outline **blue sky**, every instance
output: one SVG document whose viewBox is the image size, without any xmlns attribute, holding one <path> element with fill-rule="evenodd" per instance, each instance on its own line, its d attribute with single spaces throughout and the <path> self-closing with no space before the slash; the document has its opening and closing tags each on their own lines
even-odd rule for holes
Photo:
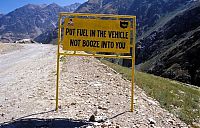
<svg viewBox="0 0 200 128">
<path fill-rule="evenodd" d="M 64 6 L 72 4 L 77 2 L 82 3 L 88 1 L 86 0 L 1 0 L 0 3 L 0 13 L 4 13 L 5 14 L 10 12 L 17 8 L 24 6 L 22 5 L 31 4 L 44 4 L 57 3 L 59 5 Z"/>
</svg>

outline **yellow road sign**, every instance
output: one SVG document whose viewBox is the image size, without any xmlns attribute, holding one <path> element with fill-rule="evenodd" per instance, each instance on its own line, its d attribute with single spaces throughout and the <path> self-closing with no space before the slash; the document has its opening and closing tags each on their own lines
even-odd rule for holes
<svg viewBox="0 0 200 128">
<path fill-rule="evenodd" d="M 134 86 L 135 64 L 135 51 L 136 29 L 136 16 L 121 15 L 99 14 L 95 14 L 73 13 L 67 13 L 63 12 L 59 14 L 58 31 L 57 68 L 56 92 L 56 110 L 58 111 L 59 88 L 60 70 L 60 56 L 90 56 L 97 57 L 127 59 L 132 59 L 132 71 L 131 92 L 131 112 L 133 112 L 134 107 L 133 103 L 134 97 Z M 111 55 L 100 54 L 96 54 L 96 52 L 112 52 Z M 77 51 L 89 51 L 93 54 L 83 53 L 77 53 Z M 61 48 L 65 50 L 73 51 L 73 53 L 61 52 Z M 130 53 L 130 55 L 124 55 L 119 53 Z M 65 17 L 63 26 L 62 23 L 64 17 Z M 116 52 L 118 54 L 112 54 Z M 129 50 L 131 46 L 131 51 Z"/>
<path fill-rule="evenodd" d="M 96 19 L 73 18 L 65 18 L 64 26 L 63 45 L 63 49 L 66 50 L 84 51 L 99 52 L 103 52 L 124 53 L 130 53 L 131 33 L 131 22 L 129 21 L 119 20 L 113 19 L 115 20 Z"/>
</svg>

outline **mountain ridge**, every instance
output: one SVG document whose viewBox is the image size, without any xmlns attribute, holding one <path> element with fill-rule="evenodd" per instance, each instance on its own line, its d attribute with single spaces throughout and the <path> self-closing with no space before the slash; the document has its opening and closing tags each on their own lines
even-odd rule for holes
<svg viewBox="0 0 200 128">
<path fill-rule="evenodd" d="M 141 40 L 144 48 L 139 57 L 144 63 L 140 65 L 142 70 L 147 72 L 177 80 L 187 83 L 193 84 L 198 86 L 200 82 L 200 75 L 199 73 L 200 69 L 198 60 L 200 59 L 197 55 L 199 54 L 198 52 L 200 49 L 199 47 L 200 43 L 200 25 L 199 21 L 200 17 L 200 3 L 185 11 L 180 13 L 175 17 L 158 30 L 153 32 L 147 37 Z"/>
<path fill-rule="evenodd" d="M 193 84 L 199 87 L 198 83 L 200 83 L 200 70 L 198 65 L 200 65 L 198 62 L 199 58 L 194 54 L 198 54 L 199 46 L 198 32 L 199 22 L 199 11 L 195 11 L 195 8 L 198 8 L 200 1 L 192 0 L 162 0 L 158 1 L 144 0 L 136 0 L 130 1 L 128 6 L 124 5 L 121 9 L 120 6 L 115 6 L 116 4 L 120 5 L 120 0 L 114 4 L 110 4 L 114 1 L 107 2 L 109 1 L 104 0 L 101 8 L 99 1 L 94 2 L 89 0 L 89 1 L 80 6 L 76 11 L 76 12 L 99 13 L 108 13 L 121 14 L 136 15 L 137 19 L 137 39 L 136 60 L 137 68 L 140 70 L 151 73 L 156 75 L 173 79 L 183 82 Z M 179 52 L 170 51 L 179 45 L 181 45 L 179 48 L 183 53 L 179 55 Z M 122 65 L 127 66 L 131 66 L 131 62 L 123 59 Z M 191 42 L 189 47 L 187 42 Z M 96 11 L 92 10 L 96 7 Z M 184 43 L 180 43 L 182 39 Z M 191 28 L 196 30 L 189 29 Z M 126 4 L 128 0 L 126 0 Z M 174 56 L 174 58 L 170 58 Z M 192 13 L 192 15 L 189 14 Z"/>
<path fill-rule="evenodd" d="M 66 6 L 62 7 L 55 3 L 51 3 L 53 4 L 46 5 L 42 5 L 28 4 L 16 9 L 13 11 L 5 15 L 0 18 L 0 40 L 3 42 L 12 42 L 20 39 L 29 38 L 33 39 L 46 31 L 50 29 L 52 29 L 56 28 L 57 24 L 58 14 L 60 12 L 68 12 L 72 11 L 77 8 L 80 4 L 76 3 L 71 6 Z"/>
<path fill-rule="evenodd" d="M 4 16 L 4 14 L 0 13 L 0 18 Z"/>
</svg>

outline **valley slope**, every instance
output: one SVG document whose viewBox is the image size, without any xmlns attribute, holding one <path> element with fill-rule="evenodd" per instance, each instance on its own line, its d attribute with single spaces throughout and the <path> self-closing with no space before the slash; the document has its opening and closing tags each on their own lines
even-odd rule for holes
<svg viewBox="0 0 200 128">
<path fill-rule="evenodd" d="M 19 8 L 5 15 L 0 18 L 0 40 L 3 42 L 12 42 L 20 39 L 29 38 L 33 39 L 34 38 L 47 31 L 55 29 L 57 27 L 58 17 L 58 13 L 61 12 L 72 12 L 81 4 L 77 3 L 73 4 L 69 6 L 66 6 L 62 7 L 54 3 L 53 3 L 49 5 L 39 5 L 29 4 Z"/>
<path fill-rule="evenodd" d="M 137 40 L 136 59 L 137 69 L 147 72 L 152 73 L 156 75 L 165 77 L 177 80 L 183 82 L 193 84 L 199 86 L 200 80 L 199 55 L 199 47 L 200 43 L 199 39 L 200 17 L 200 1 L 190 0 L 158 0 L 154 1 L 150 0 L 128 0 L 124 1 L 116 0 L 110 1 L 104 0 L 101 4 L 100 0 L 89 0 L 89 1 L 81 5 L 75 12 L 98 13 L 104 13 L 121 14 L 136 15 L 137 19 Z M 125 61 L 121 63 L 125 66 L 131 66 L 130 61 Z"/>
</svg>

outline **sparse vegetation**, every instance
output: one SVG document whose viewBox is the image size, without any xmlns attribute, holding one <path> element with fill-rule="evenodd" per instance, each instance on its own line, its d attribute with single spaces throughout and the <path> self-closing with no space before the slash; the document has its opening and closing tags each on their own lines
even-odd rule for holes
<svg viewBox="0 0 200 128">
<path fill-rule="evenodd" d="M 66 57 L 62 56 L 60 59 L 60 61 L 66 63 Z"/>
<path fill-rule="evenodd" d="M 141 88 L 151 97 L 155 98 L 159 102 L 161 106 L 170 112 L 175 115 L 186 123 L 190 125 L 194 122 L 198 122 L 200 119 L 200 89 L 197 87 L 190 86 L 179 82 L 167 79 L 149 74 L 136 71 L 135 77 L 135 81 L 137 85 Z M 121 66 L 104 60 L 101 60 L 102 62 L 115 70 L 120 73 L 125 77 L 130 80 L 131 80 L 131 69 L 126 67 Z"/>
</svg>

